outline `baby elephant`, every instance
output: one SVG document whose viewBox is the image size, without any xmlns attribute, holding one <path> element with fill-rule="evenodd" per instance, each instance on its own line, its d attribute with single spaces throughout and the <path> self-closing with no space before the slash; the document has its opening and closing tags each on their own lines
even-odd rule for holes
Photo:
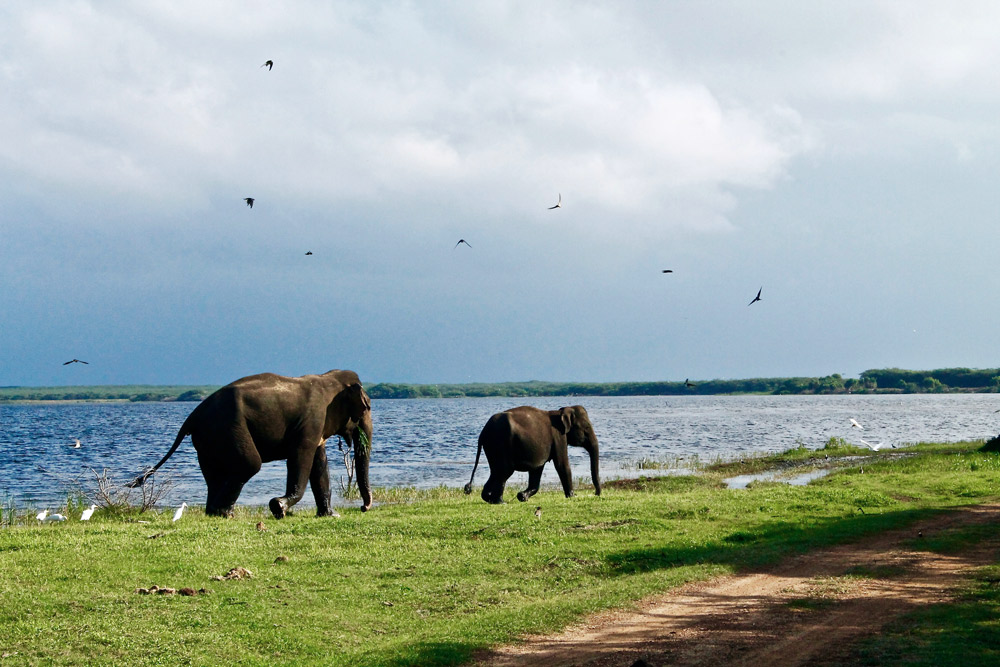
<svg viewBox="0 0 1000 667">
<path fill-rule="evenodd" d="M 545 411 L 529 406 L 516 407 L 493 415 L 485 425 L 479 437 L 476 461 L 470 481 L 464 488 L 466 494 L 472 493 L 472 484 L 481 453 L 485 449 L 490 468 L 490 475 L 481 494 L 484 501 L 495 504 L 502 503 L 505 483 L 516 470 L 529 472 L 528 487 L 517 494 L 518 501 L 525 501 L 538 491 L 544 466 L 549 460 L 553 461 L 567 498 L 573 495 L 571 471 L 568 458 L 567 445 L 583 447 L 590 455 L 591 473 L 596 495 L 600 495 L 598 442 L 586 410 L 578 405 Z"/>
</svg>

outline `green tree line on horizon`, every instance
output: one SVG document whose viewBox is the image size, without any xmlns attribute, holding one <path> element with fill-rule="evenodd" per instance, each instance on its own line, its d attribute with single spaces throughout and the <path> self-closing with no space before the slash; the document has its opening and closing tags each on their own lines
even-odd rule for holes
<svg viewBox="0 0 1000 667">
<path fill-rule="evenodd" d="M 1000 392 L 1000 369 L 951 368 L 922 371 L 888 368 L 867 370 L 855 378 L 844 378 L 839 374 L 817 377 L 726 379 L 687 382 L 620 382 L 604 383 L 532 381 L 524 382 L 447 384 L 421 384 L 375 383 L 366 388 L 370 396 L 377 399 L 450 398 L 473 397 L 612 396 L 753 394 L 779 395 L 796 394 Z M 0 402 L 25 401 L 200 401 L 219 387 L 214 385 L 185 386 L 123 385 L 117 386 L 18 387 L 0 387 Z"/>
</svg>

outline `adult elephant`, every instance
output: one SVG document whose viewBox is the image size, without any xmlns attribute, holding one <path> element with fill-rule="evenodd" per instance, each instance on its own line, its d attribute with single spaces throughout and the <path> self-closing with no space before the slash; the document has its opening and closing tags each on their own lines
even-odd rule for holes
<svg viewBox="0 0 1000 667">
<path fill-rule="evenodd" d="M 476 460 L 470 481 L 464 488 L 466 494 L 471 493 L 473 481 L 481 453 L 485 450 L 490 468 L 490 476 L 483 488 L 481 496 L 487 503 L 502 503 L 505 484 L 515 471 L 528 471 L 528 487 L 517 494 L 518 501 L 525 501 L 538 491 L 544 466 L 549 460 L 553 462 L 567 498 L 573 495 L 572 478 L 567 449 L 568 445 L 583 447 L 590 455 L 591 473 L 596 495 L 601 495 L 598 442 L 586 410 L 582 406 L 576 405 L 548 411 L 529 406 L 516 407 L 493 415 L 485 425 L 479 437 Z"/>
<path fill-rule="evenodd" d="M 332 370 L 324 374 L 288 377 L 267 373 L 242 378 L 216 391 L 197 406 L 183 423 L 170 450 L 154 467 L 131 483 L 132 487 L 139 486 L 169 459 L 185 437 L 190 434 L 207 487 L 206 514 L 230 516 L 244 484 L 259 471 L 263 462 L 287 459 L 287 482 L 285 495 L 270 500 L 269 507 L 273 515 L 280 519 L 303 497 L 307 481 L 311 486 L 319 516 L 332 515 L 330 483 L 325 441 L 335 435 L 342 437 L 349 446 L 354 446 L 357 483 L 365 512 L 371 507 L 371 493 L 368 475 L 372 434 L 370 401 L 355 371 Z"/>
</svg>

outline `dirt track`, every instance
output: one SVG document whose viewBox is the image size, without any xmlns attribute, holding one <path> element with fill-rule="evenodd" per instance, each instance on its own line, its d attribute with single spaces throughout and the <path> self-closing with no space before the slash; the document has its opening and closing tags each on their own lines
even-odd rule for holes
<svg viewBox="0 0 1000 667">
<path fill-rule="evenodd" d="M 917 607 L 948 600 L 971 569 L 995 562 L 1000 549 L 1000 536 L 959 554 L 943 555 L 906 549 L 903 545 L 918 536 L 975 524 L 1000 524 L 1000 504 L 966 508 L 860 542 L 808 553 L 761 572 L 723 577 L 686 586 L 642 602 L 636 611 L 602 613 L 558 635 L 526 638 L 525 642 L 480 655 L 474 664 L 501 666 L 631 665 L 640 657 L 650 665 L 806 665 L 841 664 L 851 643 L 878 631 L 890 620 Z M 853 569 L 865 576 L 843 577 Z"/>
</svg>

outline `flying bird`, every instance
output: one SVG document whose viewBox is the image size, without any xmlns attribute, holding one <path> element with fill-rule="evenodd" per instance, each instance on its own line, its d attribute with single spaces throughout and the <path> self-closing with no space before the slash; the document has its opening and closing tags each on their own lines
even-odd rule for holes
<svg viewBox="0 0 1000 667">
<path fill-rule="evenodd" d="M 89 365 L 89 362 L 83 361 L 75 358 L 71 360 L 63 363 L 62 365 L 68 365 L 74 363 L 79 363 Z"/>
<path fill-rule="evenodd" d="M 44 521 L 45 520 L 48 513 L 48 512 L 47 508 L 36 515 L 36 520 L 40 521 Z"/>
<path fill-rule="evenodd" d="M 696 386 L 695 384 L 691 382 L 686 378 L 684 383 L 685 387 L 690 388 L 692 388 Z"/>
<path fill-rule="evenodd" d="M 857 422 L 854 418 L 850 418 L 850 420 L 851 426 L 857 428 L 864 431 L 864 427 Z"/>
<path fill-rule="evenodd" d="M 672 273 L 673 273 L 673 270 L 668 269 L 665 269 L 661 271 L 665 274 Z"/>
<path fill-rule="evenodd" d="M 557 204 L 551 207 L 548 207 L 550 211 L 551 209 L 561 208 L 561 193 L 559 193 Z"/>
<path fill-rule="evenodd" d="M 80 520 L 83 521 L 89 521 L 97 507 L 96 504 L 92 504 L 90 508 L 86 509 L 82 512 Z"/>
<path fill-rule="evenodd" d="M 81 442 L 79 439 L 75 439 L 75 443 L 71 446 L 71 448 L 77 449 L 81 447 Z"/>
<path fill-rule="evenodd" d="M 253 206 L 255 199 L 251 197 L 247 197 L 243 199 L 246 203 L 248 207 L 253 208 Z"/>
<path fill-rule="evenodd" d="M 313 253 L 312 251 L 308 251 L 304 254 L 307 256 L 309 256 L 313 255 Z"/>
<path fill-rule="evenodd" d="M 187 507 L 186 502 L 182 502 L 181 506 L 175 511 L 172 521 L 174 522 L 178 521 L 181 517 L 183 513 L 185 508 Z"/>
<path fill-rule="evenodd" d="M 748 305 L 749 306 L 756 302 L 761 301 L 762 286 L 755 297 Z"/>
<path fill-rule="evenodd" d="M 267 67 L 270 72 L 273 66 L 273 60 L 268 59 L 262 66 L 261 64 L 261 68 L 266 67 Z"/>
<path fill-rule="evenodd" d="M 873 444 L 859 438 L 859 441 L 864 445 L 874 451 L 878 451 L 882 448 L 888 446 L 895 449 L 895 445 L 890 443 L 881 442 Z"/>
<path fill-rule="evenodd" d="M 457 246 L 463 243 L 469 247 L 472 248 L 472 247 L 468 242 L 463 239 L 461 239 L 456 243 L 455 248 L 459 247 Z"/>
</svg>

